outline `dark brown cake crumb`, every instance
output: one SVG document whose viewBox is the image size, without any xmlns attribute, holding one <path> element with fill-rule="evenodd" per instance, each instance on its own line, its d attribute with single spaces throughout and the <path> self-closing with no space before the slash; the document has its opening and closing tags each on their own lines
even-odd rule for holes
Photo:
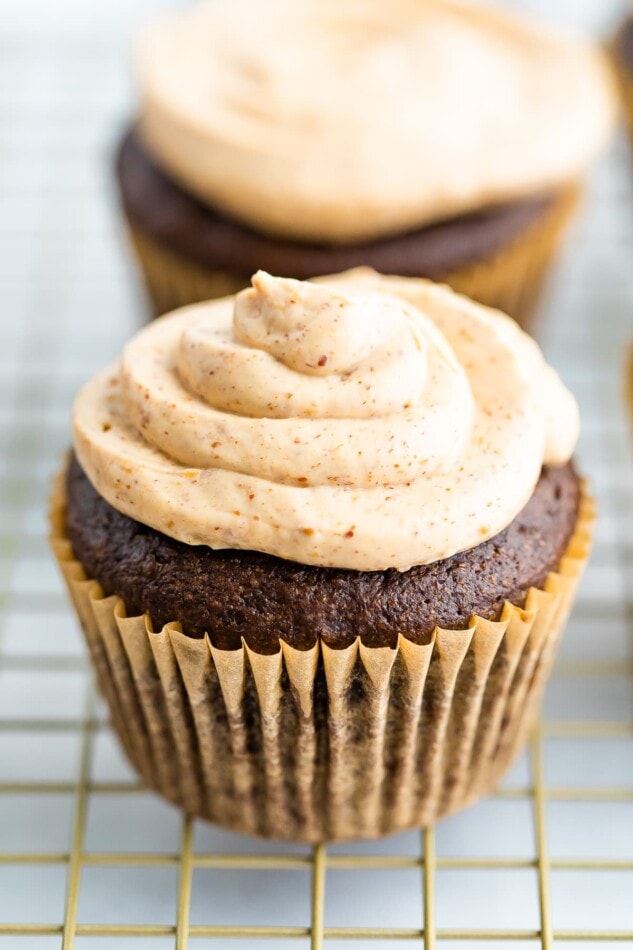
<svg viewBox="0 0 633 950">
<path fill-rule="evenodd" d="M 67 530 L 75 555 L 91 578 L 98 580 L 106 594 L 120 594 L 132 616 L 148 611 L 156 628 L 178 619 L 189 636 L 201 637 L 206 631 L 215 645 L 226 650 L 240 647 L 242 637 L 257 652 L 277 652 L 279 636 L 296 648 L 307 649 L 319 638 L 335 649 L 349 645 L 358 635 L 367 646 L 394 646 L 399 633 L 418 643 L 426 642 L 435 625 L 456 629 L 465 628 L 474 612 L 489 619 L 498 619 L 505 599 L 521 606 L 530 586 L 542 586 L 548 573 L 556 569 L 573 533 L 578 513 L 580 484 L 572 465 L 544 468 L 531 500 L 505 531 L 472 549 L 441 561 L 402 572 L 391 569 L 377 573 L 305 566 L 257 552 L 221 551 L 180 543 L 117 512 L 99 496 L 73 456 L 67 476 L 68 505 Z"/>
</svg>

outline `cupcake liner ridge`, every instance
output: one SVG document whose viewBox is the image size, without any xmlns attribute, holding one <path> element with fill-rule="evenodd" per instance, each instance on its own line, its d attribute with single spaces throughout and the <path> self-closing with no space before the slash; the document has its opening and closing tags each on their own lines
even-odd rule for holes
<svg viewBox="0 0 633 950">
<path fill-rule="evenodd" d="M 303 652 L 285 642 L 281 631 L 278 653 L 261 655 L 243 642 L 239 650 L 219 650 L 207 636 L 198 640 L 186 636 L 176 621 L 154 631 L 148 616 L 128 616 L 122 598 L 105 595 L 75 559 L 65 528 L 65 484 L 62 472 L 56 477 L 50 507 L 50 542 L 82 625 L 100 688 L 109 707 L 113 726 L 127 755 L 146 784 L 190 813 L 234 830 L 274 838 L 313 842 L 375 837 L 429 824 L 493 790 L 524 742 L 536 712 L 590 547 L 595 505 L 584 484 L 576 529 L 557 572 L 550 573 L 542 590 L 530 589 L 523 607 L 507 603 L 498 622 L 474 617 L 466 630 L 435 629 L 428 643 L 419 646 L 400 633 L 396 647 L 369 648 L 358 640 L 340 651 L 321 643 Z"/>
</svg>

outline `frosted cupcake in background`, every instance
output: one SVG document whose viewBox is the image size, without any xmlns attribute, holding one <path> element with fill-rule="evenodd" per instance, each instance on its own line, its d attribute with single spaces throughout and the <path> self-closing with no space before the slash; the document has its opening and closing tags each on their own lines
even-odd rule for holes
<svg viewBox="0 0 633 950">
<path fill-rule="evenodd" d="M 303 279 L 367 264 L 385 273 L 432 278 L 506 312 L 527 325 L 578 198 L 584 173 L 610 137 L 613 109 L 612 89 L 601 55 L 587 43 L 560 39 L 507 13 L 443 0 L 270 0 L 210 0 L 148 25 L 137 46 L 136 68 L 140 97 L 138 119 L 122 143 L 116 166 L 122 203 L 156 313 L 238 290 L 258 268 Z"/>
<path fill-rule="evenodd" d="M 535 345 L 511 320 L 427 281 L 384 277 L 362 269 L 313 283 L 256 274 L 251 287 L 232 298 L 191 306 L 153 322 L 127 345 L 120 360 L 86 385 L 73 406 L 74 452 L 56 485 L 51 508 L 52 543 L 83 627 L 100 686 L 124 749 L 145 783 L 189 812 L 230 828 L 270 837 L 312 841 L 374 837 L 430 823 L 491 791 L 526 741 L 588 551 L 594 512 L 571 460 L 578 433 L 577 405 Z"/>
<path fill-rule="evenodd" d="M 633 8 L 617 31 L 610 45 L 611 58 L 617 81 L 630 145 L 633 149 Z M 626 354 L 624 369 L 624 396 L 631 419 L 633 420 L 633 344 L 625 340 Z"/>
<path fill-rule="evenodd" d="M 629 135 L 633 138 L 633 11 L 621 25 L 610 46 L 611 56 L 617 79 Z"/>
<path fill-rule="evenodd" d="M 627 350 L 627 357 L 625 367 L 625 397 L 631 420 L 633 421 L 633 343 L 630 343 Z"/>
</svg>

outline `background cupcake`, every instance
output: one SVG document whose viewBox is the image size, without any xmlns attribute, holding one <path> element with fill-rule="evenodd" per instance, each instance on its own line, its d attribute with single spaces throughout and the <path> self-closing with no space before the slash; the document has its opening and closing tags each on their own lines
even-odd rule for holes
<svg viewBox="0 0 633 950">
<path fill-rule="evenodd" d="M 629 343 L 627 349 L 627 353 L 625 365 L 625 370 L 624 389 L 627 406 L 631 418 L 633 421 L 633 344 Z"/>
<path fill-rule="evenodd" d="M 53 545 L 84 628 L 103 693 L 126 752 L 146 783 L 190 812 L 235 829 L 276 837 L 317 840 L 376 836 L 428 823 L 491 790 L 520 748 L 536 710 L 587 551 L 592 507 L 569 460 L 579 430 L 576 405 L 534 345 L 511 321 L 436 286 L 359 272 L 316 285 L 257 275 L 249 292 L 173 314 L 149 326 L 128 345 L 119 364 L 97 376 L 80 394 L 74 408 L 75 456 L 56 488 L 52 509 Z"/>
<path fill-rule="evenodd" d="M 208 2 L 152 24 L 141 38 L 136 62 L 141 98 L 138 123 L 123 141 L 117 165 L 122 201 L 156 312 L 235 291 L 257 267 L 303 279 L 365 263 L 385 272 L 434 278 L 527 322 L 578 196 L 582 174 L 605 142 L 612 119 L 612 92 L 599 55 L 587 46 L 554 38 L 502 13 L 439 0 L 348 3 L 276 0 L 273 4 Z"/>
<path fill-rule="evenodd" d="M 625 117 L 630 135 L 633 135 L 633 15 L 629 15 L 616 34 L 611 45 L 612 60 L 614 65 L 623 103 Z"/>
</svg>

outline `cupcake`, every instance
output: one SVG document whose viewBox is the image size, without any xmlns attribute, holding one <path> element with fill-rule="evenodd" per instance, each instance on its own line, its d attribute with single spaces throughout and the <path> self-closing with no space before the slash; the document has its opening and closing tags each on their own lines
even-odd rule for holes
<svg viewBox="0 0 633 950">
<path fill-rule="evenodd" d="M 73 412 L 74 450 L 55 486 L 51 508 L 52 543 L 85 633 L 99 684 L 124 749 L 145 783 L 190 813 L 232 829 L 270 837 L 315 841 L 374 837 L 428 824 L 491 791 L 521 748 L 536 712 L 589 547 L 593 505 L 570 460 L 579 430 L 576 404 L 533 342 L 509 319 L 429 282 L 358 270 L 311 283 L 259 274 L 237 296 L 191 306 L 152 322 L 127 345 L 119 362 L 100 373 L 78 395 Z"/>
<path fill-rule="evenodd" d="M 624 389 L 625 400 L 630 417 L 633 422 L 633 344 L 629 344 L 626 353 Z"/>
<path fill-rule="evenodd" d="M 601 56 L 589 46 L 553 37 L 505 13 L 444 0 L 362 0 L 290 0 L 218 2 L 210 0 L 151 24 L 142 35 L 136 56 L 140 103 L 137 121 L 124 138 L 118 156 L 117 173 L 122 205 L 156 313 L 241 290 L 258 268 L 304 280 L 366 264 L 383 272 L 438 280 L 527 324 L 580 192 L 583 173 L 605 143 L 612 124 L 612 89 Z"/>
<path fill-rule="evenodd" d="M 617 79 L 629 135 L 633 137 L 633 14 L 630 14 L 621 26 L 611 44 L 611 56 Z"/>
</svg>

